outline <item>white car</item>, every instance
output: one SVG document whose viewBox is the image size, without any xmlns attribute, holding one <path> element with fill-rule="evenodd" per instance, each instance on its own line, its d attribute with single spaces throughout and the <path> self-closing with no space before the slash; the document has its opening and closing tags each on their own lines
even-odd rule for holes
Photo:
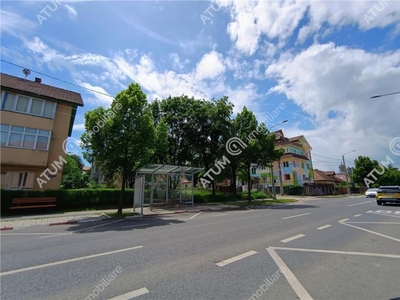
<svg viewBox="0 0 400 300">
<path fill-rule="evenodd" d="M 371 188 L 369 189 L 365 192 L 366 199 L 367 198 L 371 198 L 369 197 L 376 198 L 377 193 L 378 189 L 379 188 Z"/>
</svg>

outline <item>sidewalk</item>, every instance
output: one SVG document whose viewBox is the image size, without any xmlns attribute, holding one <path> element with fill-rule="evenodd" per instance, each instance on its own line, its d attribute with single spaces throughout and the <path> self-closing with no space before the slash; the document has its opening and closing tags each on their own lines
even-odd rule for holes
<svg viewBox="0 0 400 300">
<path fill-rule="evenodd" d="M 104 209 L 106 210 L 86 211 L 80 211 L 60 213 L 23 216 L 18 216 L 2 217 L 0 220 L 0 230 L 10 230 L 18 228 L 41 225 L 49 226 L 90 222 L 109 219 L 108 214 L 115 214 L 117 210 L 115 209 Z M 208 204 L 193 206 L 186 206 L 178 208 L 168 208 L 168 209 L 157 207 L 152 210 L 151 212 L 150 207 L 144 207 L 143 214 L 145 217 L 149 217 L 163 215 L 185 213 L 194 213 L 202 211 L 225 210 L 240 209 L 240 207 L 233 205 L 229 205 L 221 203 L 210 203 Z M 336 198 L 330 198 L 307 196 L 303 196 L 277 195 L 277 199 L 296 199 L 298 202 L 279 204 L 280 205 L 304 204 L 310 201 L 328 199 L 334 200 Z M 134 208 L 123 209 L 123 213 L 132 213 Z M 140 208 L 136 208 L 136 213 L 140 214 Z M 140 217 L 138 216 L 125 217 L 129 218 Z"/>
</svg>

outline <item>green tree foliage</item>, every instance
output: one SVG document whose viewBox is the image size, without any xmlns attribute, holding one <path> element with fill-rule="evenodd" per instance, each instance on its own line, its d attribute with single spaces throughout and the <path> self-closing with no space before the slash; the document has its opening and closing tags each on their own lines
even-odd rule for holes
<svg viewBox="0 0 400 300">
<path fill-rule="evenodd" d="M 384 170 L 384 173 L 378 177 L 378 182 L 380 186 L 391 186 L 400 185 L 400 171 L 399 169 L 392 166 L 393 165 L 388 165 L 386 169 L 384 166 L 381 167 L 385 168 L 382 170 L 382 168 L 377 168 L 380 173 Z"/>
<path fill-rule="evenodd" d="M 364 156 L 360 156 L 355 159 L 355 166 L 353 172 L 352 179 L 356 184 L 365 185 L 365 183 L 364 179 L 367 178 L 369 173 L 379 166 L 379 164 L 376 160 L 372 160 L 368 157 Z"/>
<path fill-rule="evenodd" d="M 67 163 L 63 165 L 63 173 L 61 181 L 61 188 L 66 189 L 74 189 L 87 188 L 88 184 L 89 184 L 90 180 L 89 174 L 83 172 L 82 169 L 84 165 L 80 157 L 76 155 L 72 155 L 66 154 L 65 159 Z"/>
<path fill-rule="evenodd" d="M 85 124 L 86 131 L 82 137 L 85 154 L 89 161 L 94 162 L 106 173 L 116 174 L 121 174 L 122 180 L 121 196 L 119 202 L 118 213 L 122 213 L 122 207 L 123 199 L 127 178 L 140 166 L 148 162 L 155 152 L 156 129 L 154 123 L 152 112 L 148 104 L 146 97 L 139 84 L 131 83 L 127 89 L 120 92 L 112 103 L 110 109 L 99 108 L 87 113 Z M 101 130 L 92 130 L 97 125 Z"/>
</svg>

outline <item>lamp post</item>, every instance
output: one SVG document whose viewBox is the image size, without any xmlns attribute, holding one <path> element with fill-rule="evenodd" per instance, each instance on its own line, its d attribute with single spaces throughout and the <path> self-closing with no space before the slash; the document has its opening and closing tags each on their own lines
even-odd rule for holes
<svg viewBox="0 0 400 300">
<path fill-rule="evenodd" d="M 399 92 L 395 92 L 386 94 L 376 95 L 369 98 L 373 99 L 378 98 L 391 95 L 398 94 L 400 93 L 400 90 Z"/>
<path fill-rule="evenodd" d="M 273 161 L 270 166 L 271 177 L 271 181 L 273 192 L 273 198 L 276 199 L 276 192 L 274 175 L 273 165 Z M 279 161 L 279 166 L 278 164 L 279 169 L 279 173 L 280 189 L 280 194 L 283 195 L 283 188 L 282 183 L 281 176 L 280 159 Z M 290 120 L 285 120 L 272 126 L 268 129 L 268 133 L 269 131 L 270 133 L 272 128 L 287 122 Z"/>
<path fill-rule="evenodd" d="M 347 154 L 355 152 L 357 150 L 352 150 L 352 151 L 344 153 L 342 156 L 343 164 L 345 169 L 346 179 L 348 194 L 349 195 L 351 194 L 350 191 L 349 183 L 348 174 L 347 168 L 345 162 L 345 157 L 344 159 L 345 154 Z"/>
</svg>

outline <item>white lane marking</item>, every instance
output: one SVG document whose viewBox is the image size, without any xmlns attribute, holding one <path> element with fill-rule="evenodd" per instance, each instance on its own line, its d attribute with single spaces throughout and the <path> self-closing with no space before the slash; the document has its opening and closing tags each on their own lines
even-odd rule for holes
<svg viewBox="0 0 400 300">
<path fill-rule="evenodd" d="M 229 259 L 222 261 L 218 263 L 216 263 L 216 265 L 222 267 L 229 264 L 240 260 L 255 254 L 257 254 L 257 252 L 255 251 L 250 251 L 245 253 L 244 253 L 233 257 Z"/>
<path fill-rule="evenodd" d="M 298 217 L 308 215 L 312 213 L 304 213 L 306 214 L 302 214 L 291 216 L 285 217 L 281 219 L 288 219 Z"/>
<path fill-rule="evenodd" d="M 400 242 L 400 239 L 399 239 L 385 235 L 380 233 L 365 229 L 366 228 L 363 228 L 356 226 L 341 222 L 339 222 L 339 223 L 349 227 L 352 227 L 363 231 L 377 235 L 383 237 L 399 242 Z"/>
<path fill-rule="evenodd" d="M 135 246 L 137 247 L 133 247 L 117 250 L 86 256 L 65 260 L 40 265 L 24 268 L 8 271 L 1 273 L 0 272 L 0 276 L 10 275 L 13 274 L 27 271 L 39 269 L 68 263 L 98 257 L 117 253 L 122 252 L 124 252 L 141 248 L 144 246 Z"/>
<path fill-rule="evenodd" d="M 358 203 L 347 205 L 348 207 L 353 206 L 364 204 L 373 202 L 371 201 L 368 201 L 364 202 Z"/>
<path fill-rule="evenodd" d="M 137 227 L 146 226 L 150 224 L 137 224 L 135 225 L 123 226 L 120 228 L 128 228 Z"/>
<path fill-rule="evenodd" d="M 298 234 L 298 235 L 282 240 L 279 242 L 286 243 L 292 241 L 305 236 L 304 234 Z"/>
<path fill-rule="evenodd" d="M 60 236 L 64 235 L 71 234 L 83 231 L 91 231 L 92 229 L 104 226 L 111 224 L 117 223 L 118 222 L 125 221 L 125 219 L 120 219 L 122 220 L 119 220 L 111 222 L 107 222 L 107 223 L 94 226 L 78 230 L 74 231 L 75 232 L 65 233 L 61 233 L 58 235 L 48 236 L 38 237 L 41 238 L 47 238 Z"/>
<path fill-rule="evenodd" d="M 295 248 L 275 247 L 271 247 L 272 249 L 281 250 L 295 251 L 304 252 L 326 253 L 331 254 L 342 254 L 349 255 L 370 256 L 377 257 L 392 258 L 400 258 L 400 255 L 390 254 L 373 253 L 359 252 L 338 251 L 334 250 L 311 249 L 299 248 Z"/>
<path fill-rule="evenodd" d="M 333 225 L 323 225 L 325 226 L 318 227 L 317 230 L 322 230 L 330 227 Z"/>
<path fill-rule="evenodd" d="M 71 233 L 61 233 L 63 234 L 59 233 L 10 233 L 8 234 L 1 234 L 1 236 L 12 235 L 25 235 L 29 236 L 30 235 L 47 235 L 45 236 L 52 235 L 66 235 Z"/>
<path fill-rule="evenodd" d="M 246 209 L 250 211 L 254 211 L 255 210 L 248 208 L 250 207 L 245 207 Z"/>
<path fill-rule="evenodd" d="M 284 275 L 288 282 L 299 298 L 301 300 L 313 300 L 313 299 L 308 293 L 295 276 L 279 256 L 274 249 L 275 248 L 267 248 L 267 250 L 272 258 L 275 262 Z"/>
<path fill-rule="evenodd" d="M 338 221 L 339 222 L 344 222 L 350 220 L 347 218 L 343 219 Z"/>
<path fill-rule="evenodd" d="M 124 294 L 121 295 L 113 298 L 107 299 L 110 300 L 128 300 L 145 294 L 149 292 L 147 288 L 143 287 L 143 288 L 137 290 Z"/>
<path fill-rule="evenodd" d="M 400 216 L 390 215 L 388 214 L 376 213 L 372 211 L 368 211 L 367 213 L 378 215 L 386 217 L 389 217 L 400 218 Z"/>
<path fill-rule="evenodd" d="M 389 224 L 393 225 L 396 224 L 400 224 L 400 222 L 345 222 L 348 224 Z"/>
<path fill-rule="evenodd" d="M 363 214 L 357 214 L 352 217 L 358 217 L 362 215 Z"/>
<path fill-rule="evenodd" d="M 189 219 L 192 219 L 201 214 L 202 214 L 202 212 L 198 212 L 198 213 L 190 217 Z"/>
<path fill-rule="evenodd" d="M 55 237 L 69 235 L 73 233 L 74 232 L 70 232 L 68 233 L 60 233 L 56 235 L 51 235 L 41 236 L 38 238 L 46 238 Z"/>
</svg>

